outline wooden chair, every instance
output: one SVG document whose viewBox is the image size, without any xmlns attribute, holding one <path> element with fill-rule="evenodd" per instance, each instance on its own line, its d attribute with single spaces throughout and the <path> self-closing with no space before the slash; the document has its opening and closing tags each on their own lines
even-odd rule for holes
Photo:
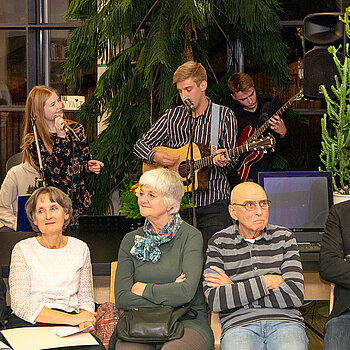
<svg viewBox="0 0 350 350">
<path fill-rule="evenodd" d="M 329 306 L 329 314 L 331 313 L 333 308 L 334 302 L 334 292 L 335 284 L 333 283 L 331 283 L 330 288 Z"/>
<path fill-rule="evenodd" d="M 327 312 L 330 314 L 332 310 L 334 301 L 334 284 L 323 280 L 320 276 L 318 272 L 314 271 L 303 271 L 304 279 L 304 300 L 329 300 L 329 309 L 323 312 L 323 316 L 327 317 Z"/>
<path fill-rule="evenodd" d="M 212 312 L 211 310 L 210 315 L 210 322 L 214 335 L 214 339 L 215 349 L 218 350 L 220 349 L 221 326 L 221 321 L 220 323 L 219 314 L 216 312 Z M 114 260 L 111 264 L 110 285 L 110 302 L 115 303 L 115 295 L 114 291 L 115 283 L 115 276 L 118 262 Z"/>
<path fill-rule="evenodd" d="M 306 296 L 313 298 L 311 300 L 325 300 L 329 299 L 329 314 L 332 310 L 334 301 L 334 283 L 329 284 L 323 281 L 322 280 L 322 284 L 326 284 L 323 289 L 323 293 L 315 293 L 313 288 L 306 288 Z M 210 311 L 210 325 L 213 331 L 214 336 L 214 340 L 215 350 L 220 350 L 220 340 L 222 331 L 221 328 L 221 324 L 219 316 L 219 313 Z M 110 302 L 115 303 L 115 296 L 114 292 L 115 280 L 115 276 L 118 262 L 114 260 L 111 264 L 110 287 Z M 321 282 L 319 275 L 318 275 L 315 283 L 318 288 Z M 309 276 L 308 275 L 306 279 L 308 282 Z"/>
<path fill-rule="evenodd" d="M 220 350 L 220 344 L 221 332 L 222 332 L 221 328 L 221 324 L 218 312 L 215 312 L 211 311 L 210 314 L 210 325 L 214 335 L 214 342 L 215 350 Z"/>
<path fill-rule="evenodd" d="M 329 300 L 329 307 L 323 307 L 319 308 L 318 313 L 325 317 L 327 317 L 331 312 L 333 307 L 334 299 L 334 284 L 326 281 L 322 280 L 318 272 L 314 271 L 304 271 L 304 300 Z M 305 324 L 308 328 L 322 339 L 323 339 L 324 335 L 325 334 L 321 333 L 305 320 Z"/>
<path fill-rule="evenodd" d="M 215 350 L 220 350 L 220 344 L 221 332 L 222 332 L 221 328 L 221 324 L 219 316 L 219 313 L 210 311 L 210 325 L 214 335 L 214 342 Z M 330 283 L 329 293 L 323 296 L 327 299 L 329 298 L 329 315 L 331 312 L 333 307 L 334 301 L 334 287 L 335 287 L 334 283 Z"/>
<path fill-rule="evenodd" d="M 111 264 L 110 284 L 110 299 L 109 297 L 110 302 L 115 303 L 115 295 L 114 291 L 115 281 L 115 276 L 118 262 L 117 261 L 113 261 Z"/>
</svg>

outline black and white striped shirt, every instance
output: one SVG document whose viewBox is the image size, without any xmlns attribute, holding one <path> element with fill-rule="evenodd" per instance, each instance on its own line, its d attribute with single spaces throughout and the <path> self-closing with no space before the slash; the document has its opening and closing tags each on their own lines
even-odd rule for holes
<svg viewBox="0 0 350 350">
<path fill-rule="evenodd" d="M 207 257 L 204 273 L 216 273 L 209 267 L 214 265 L 224 270 L 234 284 L 217 287 L 208 287 L 204 280 L 204 291 L 211 309 L 216 312 L 220 312 L 220 316 L 223 332 L 230 328 L 262 320 L 282 320 L 303 323 L 303 319 L 297 308 L 301 306 L 304 298 L 304 283 L 300 258 L 295 238 L 289 230 L 283 227 L 268 224 L 259 239 L 252 243 L 244 240 L 238 231 L 238 226 L 235 224 L 213 235 L 208 244 Z M 267 274 L 277 274 L 283 276 L 284 282 L 277 288 L 268 290 L 263 276 Z"/>
<path fill-rule="evenodd" d="M 190 139 L 190 114 L 184 105 L 175 108 L 166 110 L 164 114 L 141 139 L 137 141 L 134 147 L 134 154 L 144 162 L 153 163 L 153 157 L 155 153 L 152 149 L 157 146 L 165 145 L 171 148 L 179 148 L 189 143 Z M 200 206 L 208 205 L 218 200 L 228 199 L 230 194 L 230 190 L 227 178 L 227 167 L 222 168 L 217 166 L 212 166 L 209 171 L 209 182 L 208 191 L 196 191 L 195 205 Z M 218 148 L 233 149 L 236 144 L 237 122 L 234 114 L 228 107 L 220 106 L 219 113 L 219 127 Z M 210 149 L 211 122 L 211 111 L 212 103 L 208 98 L 209 104 L 203 114 L 198 116 L 194 120 L 195 124 L 194 129 L 194 135 L 193 139 L 195 143 L 205 144 Z"/>
</svg>

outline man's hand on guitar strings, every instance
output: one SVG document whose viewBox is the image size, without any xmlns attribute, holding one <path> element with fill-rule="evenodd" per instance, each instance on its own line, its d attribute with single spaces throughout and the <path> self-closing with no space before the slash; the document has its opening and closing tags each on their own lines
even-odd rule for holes
<svg viewBox="0 0 350 350">
<path fill-rule="evenodd" d="M 168 154 L 164 152 L 160 152 L 156 151 L 154 155 L 153 160 L 154 161 L 158 164 L 160 164 L 164 166 L 172 166 L 176 164 L 180 159 L 180 156 L 175 156 Z"/>
<path fill-rule="evenodd" d="M 225 150 L 227 149 L 218 149 L 214 158 L 213 157 L 213 161 L 214 165 L 222 167 L 226 166 L 230 161 L 230 160 L 226 158 L 227 151 Z"/>
<path fill-rule="evenodd" d="M 286 135 L 287 131 L 287 129 L 284 123 L 283 119 L 278 116 L 274 116 L 269 119 L 270 126 L 271 124 L 271 129 L 273 130 L 280 135 L 281 139 L 282 138 Z"/>
</svg>

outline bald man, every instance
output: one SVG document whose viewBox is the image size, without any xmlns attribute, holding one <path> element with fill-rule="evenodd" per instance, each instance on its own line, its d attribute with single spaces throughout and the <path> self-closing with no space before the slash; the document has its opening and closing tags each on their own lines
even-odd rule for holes
<svg viewBox="0 0 350 350">
<path fill-rule="evenodd" d="M 304 321 L 297 308 L 302 305 L 304 290 L 302 268 L 296 241 L 292 233 L 284 227 L 268 224 L 270 202 L 267 198 L 263 188 L 253 182 L 245 182 L 236 186 L 232 191 L 229 212 L 235 223 L 231 226 L 213 235 L 209 242 L 207 252 L 207 259 L 204 272 L 204 289 L 210 308 L 214 311 L 220 313 L 222 329 L 221 350 L 261 350 L 266 349 L 287 350 L 308 350 L 308 341 L 304 328 Z"/>
</svg>

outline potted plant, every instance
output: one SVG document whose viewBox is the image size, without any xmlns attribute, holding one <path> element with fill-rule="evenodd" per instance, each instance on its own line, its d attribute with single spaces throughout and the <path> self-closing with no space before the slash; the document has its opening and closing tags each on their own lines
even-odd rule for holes
<svg viewBox="0 0 350 350">
<path fill-rule="evenodd" d="M 121 213 L 126 213 L 128 218 L 137 219 L 142 217 L 139 210 L 138 202 L 138 198 L 140 190 L 139 183 L 132 179 L 128 179 L 123 181 L 120 191 L 120 201 L 122 206 L 120 210 Z M 190 203 L 186 192 L 181 201 L 180 207 L 180 211 L 188 208 L 192 208 L 194 205 Z"/>
<path fill-rule="evenodd" d="M 337 48 L 331 46 L 327 49 L 333 56 L 339 75 L 335 77 L 335 84 L 330 87 L 335 96 L 332 100 L 324 85 L 321 87 L 327 104 L 327 113 L 325 113 L 321 121 L 322 135 L 321 150 L 320 159 L 324 166 L 326 171 L 331 171 L 333 174 L 333 180 L 335 195 L 349 195 L 350 157 L 350 68 L 349 43 L 345 45 L 344 63 L 337 53 L 341 49 L 341 45 Z M 348 6 L 343 19 L 340 15 L 340 20 L 345 23 L 346 33 L 347 37 L 350 38 L 349 20 L 350 10 Z"/>
</svg>

